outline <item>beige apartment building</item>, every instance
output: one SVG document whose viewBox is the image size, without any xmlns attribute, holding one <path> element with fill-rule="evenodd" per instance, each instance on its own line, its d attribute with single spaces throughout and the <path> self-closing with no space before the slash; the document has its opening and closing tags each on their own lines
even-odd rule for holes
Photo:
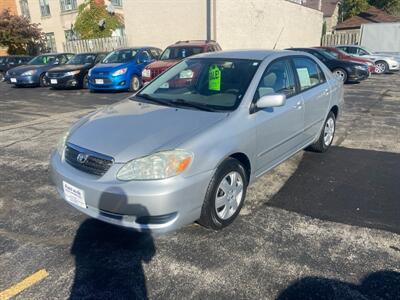
<svg viewBox="0 0 400 300">
<path fill-rule="evenodd" d="M 40 23 L 41 27 L 47 38 L 47 48 L 55 52 L 62 52 L 64 42 L 75 38 L 72 30 L 71 30 L 76 18 L 78 6 L 85 1 L 83 0 L 15 0 L 17 5 L 17 10 L 19 15 L 23 15 L 29 18 L 34 23 Z M 103 1 L 107 4 L 111 3 L 115 9 L 116 14 L 117 13 L 123 14 L 122 5 L 122 0 L 112 0 L 108 1 Z"/>
<path fill-rule="evenodd" d="M 323 22 L 323 12 L 304 6 L 301 1 L 273 0 L 124 0 L 123 9 L 125 17 L 125 30 L 130 45 L 151 45 L 163 48 L 179 40 L 202 39 L 209 37 L 218 41 L 223 49 L 254 48 L 272 48 L 281 49 L 289 47 L 316 46 L 320 44 Z"/>
</svg>

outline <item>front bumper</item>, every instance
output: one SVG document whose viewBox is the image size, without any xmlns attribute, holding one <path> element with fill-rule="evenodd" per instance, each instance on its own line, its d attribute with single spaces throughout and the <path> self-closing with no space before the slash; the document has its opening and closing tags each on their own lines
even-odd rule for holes
<svg viewBox="0 0 400 300">
<path fill-rule="evenodd" d="M 92 90 L 124 90 L 129 89 L 130 85 L 130 80 L 129 75 L 128 77 L 126 73 L 122 75 L 118 76 L 98 76 L 94 75 L 90 76 L 89 81 L 89 89 Z M 98 83 L 102 81 L 104 83 Z"/>
<path fill-rule="evenodd" d="M 361 81 L 369 78 L 370 73 L 369 73 L 368 69 L 363 70 L 357 69 L 350 73 L 349 72 L 348 81 Z"/>
<path fill-rule="evenodd" d="M 46 80 L 50 87 L 57 88 L 72 88 L 79 87 L 81 84 L 80 80 L 79 75 L 69 75 L 71 76 L 66 76 L 54 78 L 48 77 L 46 75 Z"/>
<path fill-rule="evenodd" d="M 18 86 L 29 85 L 39 85 L 40 83 L 39 76 L 35 75 L 27 76 L 15 76 L 9 75 L 11 76 L 7 76 L 7 82 L 9 82 Z"/>
<path fill-rule="evenodd" d="M 83 190 L 86 204 L 86 209 L 66 201 L 80 211 L 94 218 L 113 224 L 134 229 L 138 231 L 145 231 L 155 233 L 164 233 L 172 231 L 195 221 L 199 218 L 206 191 L 214 171 L 212 170 L 189 177 L 179 176 L 163 180 L 153 181 L 135 181 L 125 182 L 116 180 L 115 175 L 123 164 L 114 164 L 105 175 L 99 177 L 85 173 L 76 169 L 65 162 L 56 151 L 52 153 L 51 160 L 51 176 L 61 197 L 65 200 L 63 181 L 77 188 Z"/>
<path fill-rule="evenodd" d="M 389 70 L 392 71 L 399 71 L 400 69 L 400 63 L 398 62 L 393 62 L 389 64 Z"/>
</svg>

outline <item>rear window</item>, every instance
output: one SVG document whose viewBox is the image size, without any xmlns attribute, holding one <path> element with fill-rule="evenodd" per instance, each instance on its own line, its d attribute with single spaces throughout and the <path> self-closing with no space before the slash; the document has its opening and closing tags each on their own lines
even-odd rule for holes
<svg viewBox="0 0 400 300">
<path fill-rule="evenodd" d="M 169 48 L 168 48 L 163 52 L 161 56 L 161 60 L 166 60 L 175 59 L 173 60 L 180 59 L 178 60 L 194 55 L 204 52 L 203 47 L 171 47 Z"/>
</svg>

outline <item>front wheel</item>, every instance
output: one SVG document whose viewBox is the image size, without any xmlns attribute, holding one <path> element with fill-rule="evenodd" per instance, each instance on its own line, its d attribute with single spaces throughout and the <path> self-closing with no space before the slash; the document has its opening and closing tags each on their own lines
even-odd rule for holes
<svg viewBox="0 0 400 300">
<path fill-rule="evenodd" d="M 5 77 L 3 72 L 0 72 L 0 82 L 4 81 Z"/>
<path fill-rule="evenodd" d="M 239 213 L 243 205 L 246 193 L 248 182 L 245 170 L 239 161 L 233 158 L 227 158 L 217 169 L 209 184 L 203 205 L 201 215 L 198 221 L 201 225 L 215 230 L 219 230 L 227 226 L 232 223 Z"/>
<path fill-rule="evenodd" d="M 39 83 L 40 87 L 46 87 L 48 86 L 45 76 L 45 74 L 41 74 L 39 79 Z"/>
<path fill-rule="evenodd" d="M 333 75 L 334 73 L 335 78 L 344 83 L 347 82 L 348 77 L 347 72 L 343 69 L 339 68 L 332 71 Z"/>
<path fill-rule="evenodd" d="M 333 141 L 334 135 L 335 135 L 336 125 L 336 119 L 334 113 L 331 111 L 326 119 L 323 127 L 321 131 L 320 135 L 318 139 L 315 143 L 308 147 L 309 150 L 316 152 L 322 153 L 327 151 L 330 147 Z"/>
<path fill-rule="evenodd" d="M 129 91 L 133 92 L 137 92 L 140 88 L 140 80 L 138 76 L 137 75 L 133 75 L 131 79 L 130 84 Z"/>
<path fill-rule="evenodd" d="M 86 74 L 83 79 L 82 84 L 82 88 L 84 89 L 88 89 L 89 82 L 88 78 L 88 74 Z"/>
</svg>

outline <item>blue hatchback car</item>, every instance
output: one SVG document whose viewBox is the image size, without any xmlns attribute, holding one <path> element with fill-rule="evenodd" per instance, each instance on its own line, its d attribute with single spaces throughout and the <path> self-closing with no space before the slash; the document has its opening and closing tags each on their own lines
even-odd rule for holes
<svg viewBox="0 0 400 300">
<path fill-rule="evenodd" d="M 141 75 L 142 71 L 145 66 L 158 58 L 162 51 L 161 49 L 150 47 L 138 47 L 134 48 L 127 48 L 115 50 L 106 56 L 101 63 L 89 70 L 89 88 L 91 91 L 110 90 L 128 90 L 134 92 L 138 91 L 142 84 Z"/>
</svg>

